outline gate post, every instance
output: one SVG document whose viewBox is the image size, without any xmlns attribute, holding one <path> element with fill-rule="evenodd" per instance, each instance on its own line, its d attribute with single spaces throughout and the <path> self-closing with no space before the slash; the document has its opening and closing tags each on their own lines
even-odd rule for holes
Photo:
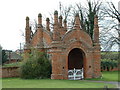
<svg viewBox="0 0 120 90">
<path fill-rule="evenodd" d="M 75 79 L 75 75 L 76 75 L 75 71 L 75 67 L 73 72 L 74 74 L 73 73 L 74 77 L 74 81 Z"/>
</svg>

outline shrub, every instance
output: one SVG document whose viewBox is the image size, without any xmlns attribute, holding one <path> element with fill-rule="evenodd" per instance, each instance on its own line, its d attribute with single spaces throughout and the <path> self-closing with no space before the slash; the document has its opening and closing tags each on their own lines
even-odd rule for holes
<svg viewBox="0 0 120 90">
<path fill-rule="evenodd" d="M 109 71 L 111 67 L 112 70 L 114 67 L 118 67 L 118 62 L 115 60 L 110 60 L 105 59 L 101 60 L 101 69 L 103 70 L 107 69 L 107 71 Z"/>
<path fill-rule="evenodd" d="M 47 59 L 47 55 L 44 53 L 39 52 L 39 51 L 34 49 L 34 50 L 31 51 L 31 55 L 30 53 L 29 56 L 22 61 L 24 61 L 22 65 L 21 66 L 20 70 L 21 72 L 20 71 L 21 77 L 21 78 L 26 79 L 33 79 L 38 78 L 36 79 L 41 78 L 49 78 L 51 74 L 51 64 L 48 58 Z"/>
</svg>

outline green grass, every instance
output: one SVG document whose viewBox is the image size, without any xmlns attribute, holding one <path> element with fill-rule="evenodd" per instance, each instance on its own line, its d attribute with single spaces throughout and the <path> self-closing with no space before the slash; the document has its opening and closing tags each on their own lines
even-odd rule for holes
<svg viewBox="0 0 120 90">
<path fill-rule="evenodd" d="M 103 72 L 102 73 L 102 78 L 98 78 L 90 79 L 85 79 L 87 80 L 91 80 L 104 81 L 118 81 L 118 71 L 105 71 Z"/>
<path fill-rule="evenodd" d="M 117 86 L 114 85 L 101 82 L 94 82 L 79 80 L 76 81 L 72 80 L 59 80 L 43 79 L 31 79 L 27 80 L 18 78 L 3 78 L 2 80 L 3 84 L 3 88 L 102 88 L 107 85 L 109 88 L 113 88 Z M 104 71 L 103 73 L 102 71 L 103 77 L 103 78 L 92 79 L 88 79 L 86 80 L 90 80 L 105 81 L 118 81 L 118 71 L 114 71 L 108 72 L 109 71 Z"/>
<path fill-rule="evenodd" d="M 5 64 L 1 67 L 18 67 L 23 63 L 21 62 L 14 62 L 16 63 Z"/>
<path fill-rule="evenodd" d="M 25 80 L 18 78 L 6 78 L 2 79 L 2 84 L 3 82 L 2 87 L 5 88 L 105 88 L 103 87 L 107 85 L 109 88 L 113 88 L 117 87 L 115 85 L 103 83 L 89 82 L 81 80 L 73 81 L 75 80 L 56 80 L 46 79 L 34 80 L 36 79 Z"/>
<path fill-rule="evenodd" d="M 120 53 L 116 51 L 116 52 L 109 51 L 107 52 L 102 52 L 101 50 L 101 54 L 107 54 L 105 53 L 112 54 L 117 54 Z"/>
</svg>

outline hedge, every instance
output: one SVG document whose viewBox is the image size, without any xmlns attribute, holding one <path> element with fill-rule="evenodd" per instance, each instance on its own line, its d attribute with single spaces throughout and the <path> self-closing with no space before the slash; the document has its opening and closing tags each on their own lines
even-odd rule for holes
<svg viewBox="0 0 120 90">
<path fill-rule="evenodd" d="M 101 62 L 101 68 L 102 70 L 106 70 L 106 68 L 108 72 L 109 71 L 111 67 L 112 70 L 114 67 L 118 67 L 118 62 L 115 60 L 102 59 Z"/>
</svg>

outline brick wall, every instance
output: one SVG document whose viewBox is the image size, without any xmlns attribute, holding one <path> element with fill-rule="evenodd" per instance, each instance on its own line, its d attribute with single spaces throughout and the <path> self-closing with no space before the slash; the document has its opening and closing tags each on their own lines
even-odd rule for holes
<svg viewBox="0 0 120 90">
<path fill-rule="evenodd" d="M 4 68 L 0 68 L 0 78 L 3 77 L 1 78 L 12 77 L 19 77 L 19 67 L 2 67 Z"/>
<path fill-rule="evenodd" d="M 20 61 L 16 59 L 12 59 L 10 60 L 5 62 L 4 64 L 14 63 Z"/>
</svg>

